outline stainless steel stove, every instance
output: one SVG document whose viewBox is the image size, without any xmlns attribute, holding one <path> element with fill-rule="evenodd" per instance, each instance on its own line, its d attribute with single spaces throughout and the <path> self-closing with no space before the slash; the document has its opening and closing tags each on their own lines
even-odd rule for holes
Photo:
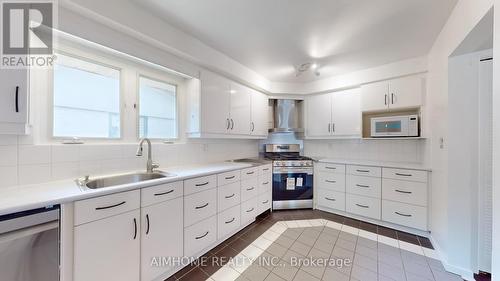
<svg viewBox="0 0 500 281">
<path fill-rule="evenodd" d="M 273 161 L 273 209 L 301 209 L 313 207 L 313 159 L 300 155 L 300 145 L 296 144 L 268 144 L 265 148 L 265 152 L 264 157 Z"/>
</svg>

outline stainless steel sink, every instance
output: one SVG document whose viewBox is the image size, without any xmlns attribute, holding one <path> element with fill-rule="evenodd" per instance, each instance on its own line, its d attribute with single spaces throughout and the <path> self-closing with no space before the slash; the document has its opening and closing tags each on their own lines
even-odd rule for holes
<svg viewBox="0 0 500 281">
<path fill-rule="evenodd" d="M 148 173 L 145 172 L 141 173 L 134 173 L 114 176 L 91 179 L 86 178 L 77 180 L 77 183 L 81 186 L 85 186 L 90 189 L 97 189 L 127 184 L 136 183 L 157 179 L 158 179 L 176 176 L 174 174 L 163 172 L 158 172 Z"/>
</svg>

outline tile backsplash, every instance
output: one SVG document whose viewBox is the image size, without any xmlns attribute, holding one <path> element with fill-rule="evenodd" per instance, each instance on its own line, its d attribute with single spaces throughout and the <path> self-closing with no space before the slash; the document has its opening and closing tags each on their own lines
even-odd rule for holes
<svg viewBox="0 0 500 281">
<path fill-rule="evenodd" d="M 75 178 L 85 175 L 97 175 L 145 169 L 146 165 L 147 150 L 146 146 L 142 157 L 135 156 L 138 145 L 137 143 L 64 145 L 64 144 L 35 145 L 25 144 L 15 136 L 0 136 L 0 179 L 0 187 L 40 183 L 65 179 Z M 153 144 L 152 154 L 154 162 L 160 163 L 160 168 L 167 169 L 171 166 L 208 163 L 248 157 L 254 157 L 258 155 L 258 142 L 254 140 L 193 140 L 185 143 L 167 144 Z"/>
<path fill-rule="evenodd" d="M 426 140 L 369 140 L 347 139 L 345 140 L 308 140 L 304 141 L 304 154 L 310 156 L 352 160 L 386 161 L 391 162 L 422 163 L 426 163 Z"/>
</svg>

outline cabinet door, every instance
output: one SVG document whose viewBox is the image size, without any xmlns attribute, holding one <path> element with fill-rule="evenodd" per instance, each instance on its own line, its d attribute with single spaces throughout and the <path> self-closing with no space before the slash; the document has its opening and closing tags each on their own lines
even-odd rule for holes
<svg viewBox="0 0 500 281">
<path fill-rule="evenodd" d="M 231 83 L 230 112 L 230 133 L 240 135 L 250 135 L 251 127 L 251 100 L 250 89 L 246 87 L 236 83 Z"/>
<path fill-rule="evenodd" d="M 267 95 L 256 91 L 252 91 L 251 100 L 251 134 L 258 136 L 268 136 L 268 111 L 269 103 Z"/>
<path fill-rule="evenodd" d="M 224 134 L 228 132 L 229 125 L 230 95 L 230 84 L 229 80 L 210 72 L 204 71 L 201 76 L 201 98 L 202 126 L 201 130 L 203 133 Z"/>
<path fill-rule="evenodd" d="M 183 218 L 177 213 L 183 209 L 183 198 L 178 198 L 173 200 L 168 201 L 147 207 L 141 209 L 142 222 L 141 223 L 142 228 L 141 237 L 141 280 L 153 280 L 162 274 L 169 271 L 173 271 L 174 267 L 164 266 L 152 266 L 152 258 L 163 257 L 183 257 Z"/>
<path fill-rule="evenodd" d="M 28 92 L 29 94 L 28 87 L 29 84 L 28 79 L 28 70 L 1 69 L 0 72 L 0 123 L 28 123 Z"/>
<path fill-rule="evenodd" d="M 397 108 L 405 108 L 418 107 L 422 105 L 423 86 L 424 82 L 422 76 L 410 76 L 401 78 L 390 81 L 390 108 L 396 109 Z"/>
<path fill-rule="evenodd" d="M 375 111 L 384 110 L 388 108 L 389 104 L 389 84 L 386 80 L 381 82 L 379 82 L 363 85 L 361 88 L 362 111 Z"/>
<path fill-rule="evenodd" d="M 308 97 L 307 102 L 307 125 L 306 132 L 308 137 L 323 137 L 331 135 L 331 120 L 332 116 L 331 107 L 331 94 L 322 94 Z"/>
<path fill-rule="evenodd" d="M 140 230 L 139 226 L 140 210 L 135 210 L 129 212 L 81 225 L 74 228 L 74 281 L 85 281 L 92 280 L 96 281 L 115 280 L 125 280 L 136 281 L 140 279 Z"/>
<path fill-rule="evenodd" d="M 335 136 L 359 136 L 361 133 L 361 122 L 360 95 L 359 88 L 334 93 L 332 97 L 332 131 Z"/>
</svg>

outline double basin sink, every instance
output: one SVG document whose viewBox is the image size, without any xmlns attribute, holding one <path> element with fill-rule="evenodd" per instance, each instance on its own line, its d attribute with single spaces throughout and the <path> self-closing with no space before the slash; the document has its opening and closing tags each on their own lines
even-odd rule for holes
<svg viewBox="0 0 500 281">
<path fill-rule="evenodd" d="M 139 183 L 152 180 L 173 177 L 177 175 L 165 172 L 154 172 L 150 173 L 144 172 L 139 172 L 137 173 L 133 173 L 114 176 L 104 177 L 99 178 L 91 179 L 86 178 L 77 180 L 77 184 L 80 186 L 89 188 L 90 189 L 99 189 L 109 187 L 122 185 L 127 184 Z"/>
</svg>

